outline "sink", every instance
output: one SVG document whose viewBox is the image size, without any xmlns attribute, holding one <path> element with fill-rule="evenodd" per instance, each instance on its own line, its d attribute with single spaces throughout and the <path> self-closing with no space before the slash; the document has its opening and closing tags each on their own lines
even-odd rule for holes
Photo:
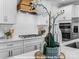
<svg viewBox="0 0 79 59">
<path fill-rule="evenodd" d="M 73 48 L 79 49 L 79 42 L 75 42 L 67 45 L 66 46 Z"/>
</svg>

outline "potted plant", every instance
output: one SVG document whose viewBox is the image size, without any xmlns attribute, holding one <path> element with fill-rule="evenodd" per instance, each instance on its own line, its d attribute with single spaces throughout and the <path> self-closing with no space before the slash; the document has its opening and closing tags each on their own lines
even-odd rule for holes
<svg viewBox="0 0 79 59">
<path fill-rule="evenodd" d="M 52 16 L 51 13 L 52 12 L 49 12 L 47 8 L 42 4 L 34 3 L 36 4 L 32 4 L 32 6 L 33 6 L 38 10 L 39 10 L 37 13 L 37 14 L 41 15 L 41 14 L 45 15 L 44 12 L 48 14 L 49 16 L 49 26 L 48 31 L 49 29 L 47 36 L 46 34 L 45 41 L 46 43 L 44 45 L 43 51 L 44 49 L 43 54 L 50 57 L 55 56 L 59 57 L 58 56 L 59 48 L 59 43 L 57 42 L 55 42 L 54 33 L 55 20 L 62 14 L 63 14 L 63 12 L 62 10 L 59 14 L 58 12 L 56 16 Z M 53 27 L 53 32 L 51 34 L 51 27 Z M 53 18 L 53 25 L 51 25 L 51 21 Z M 56 58 L 47 58 L 50 59 L 58 59 Z M 44 10 L 41 9 L 43 8 L 40 8 L 40 11 L 39 8 L 40 7 L 43 7 Z"/>
<path fill-rule="evenodd" d="M 59 48 L 59 42 L 55 42 L 56 39 L 54 38 L 54 27 L 55 29 L 54 25 L 55 27 L 55 22 L 58 17 L 63 14 L 64 11 L 60 11 L 59 14 L 58 12 L 56 16 L 52 16 L 51 13 L 52 12 L 49 12 L 47 8 L 42 4 L 38 4 L 34 5 L 34 6 L 38 7 L 36 6 L 42 7 L 43 7 L 43 8 L 49 16 L 49 24 L 48 33 L 45 38 L 45 42 L 46 42 L 44 45 L 43 51 L 44 49 L 43 54 L 47 56 L 47 59 L 56 59 L 58 58 Z M 51 25 L 51 21 L 53 18 L 53 25 Z M 51 32 L 51 28 L 52 30 L 53 29 L 53 32 Z M 40 14 L 42 14 L 41 12 Z M 54 57 L 55 55 L 55 58 Z M 51 58 L 48 58 L 49 57 Z M 53 28 L 52 28 L 52 27 L 53 27 Z"/>
<path fill-rule="evenodd" d="M 54 33 L 54 29 L 55 21 L 57 17 L 63 13 L 57 14 L 57 16 L 55 17 L 53 17 L 53 25 L 52 25 L 51 26 L 51 21 L 52 17 L 51 16 L 51 12 L 47 15 L 49 15 L 49 29 L 48 33 L 45 38 L 46 45 L 45 43 L 44 47 L 43 51 L 44 50 L 43 52 L 45 56 L 46 54 L 47 58 L 48 59 L 57 59 L 58 58 L 59 48 L 59 43 L 57 42 L 55 42 Z M 53 31 L 51 34 L 51 27 L 53 26 Z"/>
<path fill-rule="evenodd" d="M 14 33 L 14 29 L 8 29 L 10 30 L 4 33 L 6 39 L 8 39 L 12 38 L 12 34 Z"/>
</svg>

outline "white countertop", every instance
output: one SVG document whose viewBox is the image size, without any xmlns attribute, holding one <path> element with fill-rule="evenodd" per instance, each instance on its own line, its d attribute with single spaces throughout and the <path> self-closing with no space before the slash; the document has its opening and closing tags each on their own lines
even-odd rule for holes
<svg viewBox="0 0 79 59">
<path fill-rule="evenodd" d="M 71 43 L 78 42 L 79 42 L 79 37 L 78 39 L 74 39 L 66 42 L 63 42 L 62 45 L 67 45 Z"/>
<path fill-rule="evenodd" d="M 79 50 L 74 50 L 74 49 L 69 47 L 63 46 L 61 52 L 63 52 L 65 55 L 66 59 L 79 59 Z M 35 59 L 34 55 L 36 51 L 39 51 L 37 50 L 30 52 L 20 55 L 8 58 L 6 59 Z"/>
<path fill-rule="evenodd" d="M 65 55 L 66 59 L 79 59 L 79 49 L 77 49 L 65 46 L 62 46 L 61 49 L 61 53 L 62 51 Z"/>
<path fill-rule="evenodd" d="M 79 59 L 79 49 L 73 48 L 66 46 L 67 45 L 75 42 L 79 42 L 79 38 L 77 39 L 76 39 L 66 42 L 63 43 L 61 47 L 61 53 L 62 51 L 65 55 L 66 59 Z"/>
<path fill-rule="evenodd" d="M 11 39 L 0 39 L 0 43 L 10 42 L 23 40 L 27 40 L 28 41 L 32 39 L 33 38 L 28 37 L 30 38 L 24 38 L 26 39 L 18 37 L 14 37 Z M 36 37 L 39 38 L 43 38 L 41 35 L 40 37 Z M 38 40 L 40 39 L 36 39 L 34 40 Z"/>
<path fill-rule="evenodd" d="M 36 50 L 34 51 L 33 51 L 23 54 L 16 56 L 8 58 L 6 59 L 35 59 L 34 55 L 35 53 L 36 52 L 40 50 Z"/>
<path fill-rule="evenodd" d="M 18 37 L 15 38 L 9 39 L 0 39 L 0 43 L 9 42 L 21 40 L 24 40 Z"/>
<path fill-rule="evenodd" d="M 79 40 L 79 39 L 75 39 L 73 40 L 68 42 L 64 42 L 61 47 L 61 53 L 62 51 L 65 55 L 66 59 L 79 59 L 79 49 L 77 49 L 65 46 L 66 45 L 74 42 L 78 42 Z M 35 51 L 29 52 L 21 55 L 15 56 L 7 59 L 26 59 L 30 58 L 31 59 L 36 59 L 34 57 L 34 53 L 37 51 L 39 50 L 37 50 Z"/>
</svg>

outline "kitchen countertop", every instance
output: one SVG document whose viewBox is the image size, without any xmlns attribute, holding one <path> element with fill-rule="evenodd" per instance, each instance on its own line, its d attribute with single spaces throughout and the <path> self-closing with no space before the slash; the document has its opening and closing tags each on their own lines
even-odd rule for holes
<svg viewBox="0 0 79 59">
<path fill-rule="evenodd" d="M 78 39 L 74 39 L 66 42 L 63 42 L 62 45 L 67 45 L 71 43 L 78 42 L 79 42 L 79 37 Z"/>
<path fill-rule="evenodd" d="M 68 42 L 64 42 L 61 47 L 61 53 L 62 51 L 65 55 L 65 58 L 68 59 L 79 59 L 79 49 L 77 49 L 65 46 L 66 45 L 74 42 L 78 42 L 79 40 L 79 39 L 75 39 L 73 40 Z M 29 56 L 30 59 L 34 59 L 34 53 L 39 50 L 35 50 L 35 51 L 30 52 L 20 55 L 9 58 L 7 59 L 28 59 Z"/>
<path fill-rule="evenodd" d="M 66 42 L 62 43 L 61 49 L 61 53 L 62 51 L 65 55 L 66 59 L 79 59 L 79 49 L 73 48 L 66 46 L 67 45 L 75 42 L 79 42 L 79 38 L 77 39 L 76 39 Z"/>
<path fill-rule="evenodd" d="M 69 47 L 63 46 L 62 45 L 61 53 L 62 51 L 65 55 L 65 58 L 68 59 L 79 59 L 79 50 L 75 50 Z M 35 50 L 35 51 L 30 52 L 16 56 L 8 58 L 6 59 L 35 59 L 34 55 L 36 51 L 40 51 L 39 50 Z"/>
<path fill-rule="evenodd" d="M 0 39 L 0 43 L 11 42 L 16 41 L 20 41 L 25 40 L 30 41 L 32 38 L 31 37 L 27 38 L 22 38 L 18 37 L 14 37 L 11 39 Z M 44 38 L 42 36 L 40 37 L 36 37 L 39 38 Z M 36 40 L 38 40 L 37 38 Z"/>
<path fill-rule="evenodd" d="M 62 51 L 65 55 L 66 59 L 79 59 L 79 49 L 77 49 L 65 46 L 62 46 L 61 49 L 61 53 Z"/>
<path fill-rule="evenodd" d="M 35 53 L 36 52 L 40 50 L 36 50 L 34 51 L 33 51 L 23 54 L 16 56 L 8 58 L 6 59 L 35 59 L 34 55 Z"/>
</svg>

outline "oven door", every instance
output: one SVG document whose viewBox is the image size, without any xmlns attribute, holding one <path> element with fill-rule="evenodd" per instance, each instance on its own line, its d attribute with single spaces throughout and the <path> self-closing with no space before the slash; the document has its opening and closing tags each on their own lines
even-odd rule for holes
<svg viewBox="0 0 79 59">
<path fill-rule="evenodd" d="M 74 26 L 73 28 L 73 32 L 74 34 L 78 34 L 78 26 Z"/>
<path fill-rule="evenodd" d="M 79 38 L 79 28 L 78 24 L 74 25 L 72 27 L 72 39 L 76 39 Z"/>
</svg>

